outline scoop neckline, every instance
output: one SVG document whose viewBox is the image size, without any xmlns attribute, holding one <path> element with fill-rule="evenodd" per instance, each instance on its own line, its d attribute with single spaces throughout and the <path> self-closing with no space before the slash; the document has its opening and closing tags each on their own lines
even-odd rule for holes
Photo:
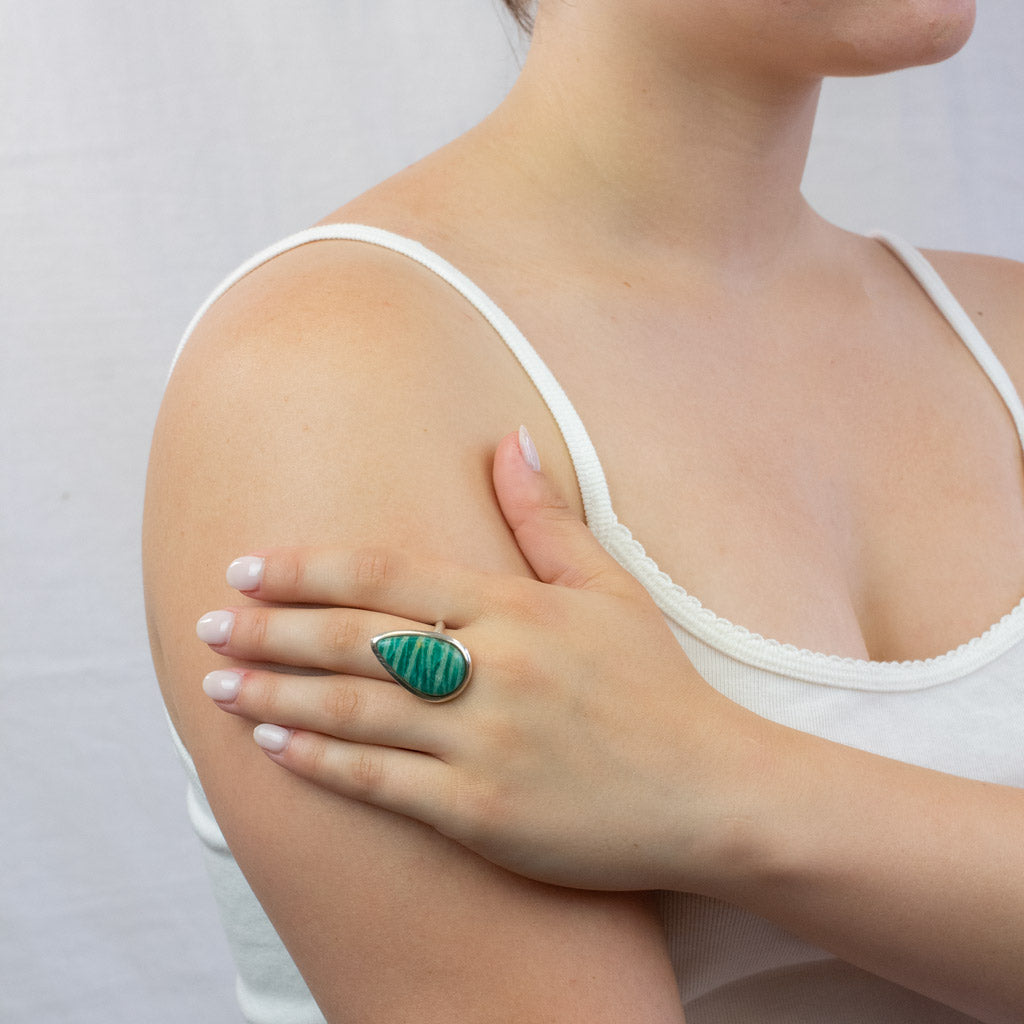
<svg viewBox="0 0 1024 1024">
<path fill-rule="evenodd" d="M 610 515 L 604 526 L 602 543 L 645 587 L 667 619 L 727 658 L 776 674 L 819 685 L 878 692 L 922 689 L 948 682 L 981 668 L 1024 639 L 1024 598 L 984 631 L 948 651 L 925 658 L 892 661 L 872 660 L 812 650 L 764 636 L 717 614 L 670 577 L 657 563 L 609 507 Z"/>
<path fill-rule="evenodd" d="M 662 570 L 615 512 L 604 473 L 589 502 L 600 528 L 595 530 L 605 547 L 643 584 L 668 619 L 722 655 L 750 666 L 810 683 L 841 688 L 885 692 L 922 689 L 952 681 L 985 666 L 1024 638 L 1024 597 L 983 632 L 942 653 L 925 658 L 902 660 L 873 660 L 811 650 L 761 635 L 714 612 Z M 1024 458 L 1024 407 L 1014 385 L 997 357 L 935 269 L 919 251 L 896 236 L 877 230 L 868 235 L 888 249 L 917 282 L 973 356 L 1002 399 L 1016 427 Z"/>
</svg>

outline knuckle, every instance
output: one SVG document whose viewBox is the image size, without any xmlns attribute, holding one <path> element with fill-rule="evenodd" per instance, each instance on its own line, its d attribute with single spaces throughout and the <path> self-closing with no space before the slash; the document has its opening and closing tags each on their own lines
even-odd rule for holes
<svg viewBox="0 0 1024 1024">
<path fill-rule="evenodd" d="M 301 774 L 305 777 L 315 780 L 325 779 L 329 775 L 328 752 L 328 746 L 324 739 L 313 734 L 301 734 L 301 742 L 293 741 L 291 745 L 292 757 L 301 768 Z"/>
<path fill-rule="evenodd" d="M 524 518 L 527 522 L 531 520 L 546 520 L 558 522 L 571 521 L 578 523 L 582 522 L 580 516 L 574 508 L 559 494 L 549 493 L 538 498 L 533 495 L 523 495 L 512 498 L 511 502 L 513 511 L 517 519 Z"/>
<path fill-rule="evenodd" d="M 324 648 L 333 653 L 346 652 L 358 649 L 362 644 L 364 640 L 363 634 L 356 619 L 353 616 L 339 612 L 331 614 L 327 617 L 322 630 L 321 641 Z"/>
<path fill-rule="evenodd" d="M 538 600 L 539 596 L 534 587 L 514 585 L 507 587 L 503 593 L 497 596 L 497 600 L 502 604 L 504 613 L 515 620 L 520 620 L 532 623 L 537 613 Z"/>
<path fill-rule="evenodd" d="M 477 778 L 462 784 L 452 796 L 451 801 L 454 808 L 453 815 L 458 821 L 460 830 L 464 838 L 472 844 L 489 843 L 495 835 L 500 835 L 503 827 L 514 818 L 515 803 L 507 788 Z"/>
<path fill-rule="evenodd" d="M 322 708 L 325 718 L 340 729 L 352 724 L 360 718 L 365 702 L 356 688 L 338 685 L 330 688 L 324 695 Z"/>
<path fill-rule="evenodd" d="M 273 566 L 274 575 L 279 588 L 283 593 L 292 594 L 301 590 L 305 580 L 305 563 L 306 549 L 288 549 L 274 551 Z"/>
<path fill-rule="evenodd" d="M 246 610 L 245 617 L 245 630 L 246 646 L 255 652 L 261 652 L 269 646 L 270 640 L 271 619 L 270 610 L 259 605 Z"/>
<path fill-rule="evenodd" d="M 549 613 L 545 603 L 546 593 L 535 579 L 524 578 L 502 580 L 502 585 L 481 593 L 481 603 L 487 615 L 508 624 L 534 629 L 543 623 Z"/>
<path fill-rule="evenodd" d="M 480 742 L 487 750 L 492 752 L 492 756 L 506 761 L 514 757 L 521 748 L 522 740 L 521 730 L 509 721 L 503 719 L 490 722 L 481 731 Z"/>
<path fill-rule="evenodd" d="M 384 784 L 386 776 L 384 763 L 378 752 L 361 747 L 354 759 L 351 769 L 351 777 L 353 785 L 360 793 L 371 795 L 380 791 Z"/>
<path fill-rule="evenodd" d="M 539 506 L 540 513 L 549 518 L 560 521 L 571 521 L 575 523 L 582 523 L 580 515 L 560 493 L 548 493 L 542 499 Z"/>
<path fill-rule="evenodd" d="M 584 563 L 575 563 L 565 567 L 550 581 L 554 584 L 572 590 L 603 590 L 618 582 L 618 577 L 622 574 L 622 570 L 617 568 L 610 568 L 604 564 Z"/>
<path fill-rule="evenodd" d="M 535 668 L 533 657 L 528 649 L 510 647 L 504 650 L 499 654 L 494 654 L 488 659 L 497 670 L 517 688 L 521 680 L 528 679 L 533 675 Z"/>
<path fill-rule="evenodd" d="M 235 702 L 249 714 L 272 720 L 277 717 L 280 709 L 275 673 L 264 670 L 254 670 L 246 672 L 245 681 Z"/>
<path fill-rule="evenodd" d="M 509 689 L 519 697 L 526 696 L 539 689 L 543 689 L 543 681 L 545 677 L 545 667 L 541 655 L 533 648 L 529 646 L 510 645 L 499 651 L 492 652 L 488 658 L 488 666 L 491 672 L 507 682 Z"/>
<path fill-rule="evenodd" d="M 372 592 L 380 589 L 390 582 L 394 572 L 394 555 L 383 548 L 375 547 L 366 547 L 358 550 L 352 554 L 350 571 L 353 580 L 361 592 Z"/>
</svg>

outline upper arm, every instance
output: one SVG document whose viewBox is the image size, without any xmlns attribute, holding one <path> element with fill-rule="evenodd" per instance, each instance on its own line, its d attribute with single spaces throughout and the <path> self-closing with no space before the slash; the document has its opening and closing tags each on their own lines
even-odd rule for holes
<svg viewBox="0 0 1024 1024">
<path fill-rule="evenodd" d="M 481 323 L 423 273 L 351 250 L 314 246 L 283 257 L 238 284 L 211 310 L 186 348 L 168 390 L 154 439 L 144 532 L 146 589 L 158 674 L 173 721 L 191 753 L 231 849 L 330 1021 L 505 1021 L 680 1021 L 682 1016 L 658 921 L 643 897 L 557 890 L 507 874 L 418 823 L 332 795 L 284 772 L 257 751 L 246 722 L 218 711 L 201 693 L 200 680 L 219 660 L 194 638 L 194 622 L 203 612 L 241 601 L 222 580 L 230 559 L 261 547 L 292 544 L 399 545 L 497 570 L 527 572 L 490 493 L 490 456 L 495 440 L 524 420 L 552 447 L 558 442 L 540 401 Z"/>
</svg>

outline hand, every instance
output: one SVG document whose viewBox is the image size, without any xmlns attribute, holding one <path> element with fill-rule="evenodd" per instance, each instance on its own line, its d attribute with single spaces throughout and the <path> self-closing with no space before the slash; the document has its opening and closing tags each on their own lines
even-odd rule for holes
<svg viewBox="0 0 1024 1024">
<path fill-rule="evenodd" d="M 258 601 L 319 607 L 282 608 L 259 604 L 209 614 L 200 622 L 200 636 L 228 658 L 327 673 L 301 675 L 242 666 L 208 675 L 204 687 L 224 711 L 258 722 L 256 740 L 281 767 L 332 791 L 416 818 L 507 869 L 547 882 L 585 888 L 718 890 L 744 846 L 767 723 L 727 700 L 699 678 L 644 588 L 612 559 L 525 457 L 517 434 L 508 436 L 495 451 L 494 484 L 503 514 L 538 579 L 488 574 L 395 551 L 273 550 L 233 562 L 228 581 Z M 430 704 L 392 683 L 370 649 L 370 637 L 394 629 L 429 629 L 442 618 L 447 632 L 469 648 L 474 674 L 466 691 L 449 704 Z"/>
</svg>

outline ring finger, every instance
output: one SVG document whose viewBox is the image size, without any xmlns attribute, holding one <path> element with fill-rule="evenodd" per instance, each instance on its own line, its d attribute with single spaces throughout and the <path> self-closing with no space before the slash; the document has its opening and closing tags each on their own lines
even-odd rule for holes
<svg viewBox="0 0 1024 1024">
<path fill-rule="evenodd" d="M 218 610 L 205 614 L 196 625 L 197 636 L 219 654 L 246 661 L 325 670 L 330 672 L 384 679 L 390 678 L 373 653 L 370 642 L 375 635 L 397 630 L 433 630 L 434 625 L 357 609 L 339 608 L 286 608 L 253 605 Z"/>
</svg>

